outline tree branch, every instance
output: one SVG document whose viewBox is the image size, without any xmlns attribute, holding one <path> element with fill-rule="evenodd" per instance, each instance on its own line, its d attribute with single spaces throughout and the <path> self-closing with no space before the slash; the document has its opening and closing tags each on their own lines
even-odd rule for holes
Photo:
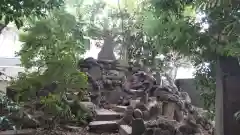
<svg viewBox="0 0 240 135">
<path fill-rule="evenodd" d="M 2 30 L 7 26 L 1 23 L 0 24 L 0 35 L 2 32 Z"/>
</svg>

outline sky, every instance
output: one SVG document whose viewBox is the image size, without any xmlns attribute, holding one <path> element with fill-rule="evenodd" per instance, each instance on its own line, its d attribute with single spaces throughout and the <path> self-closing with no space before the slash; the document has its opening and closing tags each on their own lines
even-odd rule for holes
<svg viewBox="0 0 240 135">
<path fill-rule="evenodd" d="M 18 41 L 18 32 L 16 28 L 15 29 L 13 24 L 9 24 L 10 30 L 5 29 L 1 32 L 4 34 L 0 34 L 0 57 L 9 58 L 14 58 L 15 56 L 15 52 L 19 51 L 21 47 L 21 42 Z M 193 78 L 194 68 L 179 68 L 178 72 L 177 73 L 177 78 Z M 97 58 L 97 56 L 100 50 L 100 48 L 97 48 L 94 44 L 94 42 L 92 42 L 90 46 L 90 50 L 87 51 L 84 57 L 90 57 Z M 105 0 L 107 1 L 111 3 L 117 4 L 117 0 Z M 208 26 L 204 26 L 204 28 L 206 27 Z"/>
<path fill-rule="evenodd" d="M 21 46 L 21 44 L 18 40 L 18 32 L 16 28 L 12 27 L 11 28 L 12 24 L 10 24 L 11 30 L 3 29 L 2 34 L 0 34 L 0 57 L 15 57 L 15 52 L 20 50 Z"/>
</svg>

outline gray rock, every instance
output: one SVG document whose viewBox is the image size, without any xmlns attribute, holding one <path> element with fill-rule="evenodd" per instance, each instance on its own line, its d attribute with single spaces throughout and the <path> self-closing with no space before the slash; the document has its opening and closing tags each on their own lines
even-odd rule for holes
<svg viewBox="0 0 240 135">
<path fill-rule="evenodd" d="M 156 104 L 149 109 L 150 116 L 151 118 L 155 118 L 160 115 L 162 114 L 162 109 L 161 104 Z"/>
<path fill-rule="evenodd" d="M 134 119 L 132 115 L 126 115 L 128 116 L 124 116 L 118 123 L 118 125 L 131 125 L 132 123 L 133 118 Z"/>
<path fill-rule="evenodd" d="M 175 103 L 171 102 L 165 102 L 163 105 L 163 115 L 167 117 L 168 119 L 173 120 L 175 108 Z"/>
<path fill-rule="evenodd" d="M 130 102 L 130 106 L 133 106 L 131 107 L 136 108 L 136 105 L 141 101 L 137 100 L 131 100 Z"/>
<path fill-rule="evenodd" d="M 147 128 L 144 134 L 145 135 L 154 135 L 154 129 L 152 128 Z"/>
<path fill-rule="evenodd" d="M 123 124 L 127 125 L 131 124 L 131 123 L 133 119 L 133 114 L 134 110 L 132 106 L 128 106 L 125 112 L 124 111 L 124 115 L 122 119 L 120 120 L 119 125 L 125 125 Z"/>
<path fill-rule="evenodd" d="M 184 134 L 192 134 L 201 133 L 201 130 L 197 127 L 192 126 L 187 124 L 185 124 L 179 127 L 179 131 Z"/>
<path fill-rule="evenodd" d="M 140 111 L 145 111 L 149 109 L 147 107 L 144 103 L 140 102 L 138 103 L 137 103 L 135 108 L 142 110 Z"/>
<path fill-rule="evenodd" d="M 144 111 L 141 112 L 143 112 L 143 116 L 144 120 L 149 120 L 150 118 L 150 114 L 148 110 Z"/>
<path fill-rule="evenodd" d="M 117 104 L 120 99 L 120 98 L 122 94 L 121 95 L 122 92 L 121 91 L 113 90 L 114 91 L 110 91 L 108 95 L 108 97 L 106 97 L 106 99 L 109 103 L 116 104 Z"/>
<path fill-rule="evenodd" d="M 190 103 L 191 103 L 191 99 L 188 93 L 186 92 L 180 92 L 180 96 L 185 102 Z"/>
<path fill-rule="evenodd" d="M 125 114 L 132 115 L 134 111 L 134 108 L 132 106 L 128 106 L 126 110 Z"/>
<path fill-rule="evenodd" d="M 174 116 L 174 120 L 175 118 L 178 122 L 182 122 L 184 119 L 184 115 L 183 111 L 178 107 L 180 106 L 176 106 Z"/>
<path fill-rule="evenodd" d="M 172 135 L 175 134 L 167 130 L 164 130 L 160 128 L 156 128 L 154 131 L 154 134 L 152 135 Z"/>
<path fill-rule="evenodd" d="M 177 127 L 179 123 L 178 122 L 174 120 L 170 120 L 162 117 L 160 117 L 156 120 L 149 121 L 145 124 L 146 126 L 146 128 L 159 128 L 170 131 L 172 133 L 174 133 L 176 131 L 176 127 Z"/>
<path fill-rule="evenodd" d="M 143 118 L 143 114 L 141 110 L 139 109 L 135 109 L 133 114 L 134 116 L 134 118 Z"/>
<path fill-rule="evenodd" d="M 95 66 L 91 67 L 88 71 L 89 75 L 90 74 L 94 80 L 98 80 L 101 79 L 102 75 L 102 72 L 100 67 L 98 66 Z"/>
</svg>

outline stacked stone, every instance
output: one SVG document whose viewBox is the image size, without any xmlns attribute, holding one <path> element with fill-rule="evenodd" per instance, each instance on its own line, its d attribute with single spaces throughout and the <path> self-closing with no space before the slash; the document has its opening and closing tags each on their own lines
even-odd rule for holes
<svg viewBox="0 0 240 135">
<path fill-rule="evenodd" d="M 106 106 L 107 102 L 108 101 L 115 104 L 117 103 L 120 97 L 120 94 L 114 94 L 114 92 L 119 91 L 120 91 L 124 80 L 125 80 L 125 74 L 120 74 L 125 71 L 122 70 L 117 68 L 117 61 L 105 60 L 97 60 L 90 57 L 83 60 L 79 61 L 79 69 L 81 69 L 81 71 L 85 72 L 88 78 L 89 84 L 89 88 L 91 100 L 95 104 L 100 107 Z M 117 96 L 119 96 L 118 98 L 111 98 L 113 94 Z"/>
<path fill-rule="evenodd" d="M 137 104 L 133 107 L 132 106 L 128 106 L 123 117 L 119 122 L 120 128 L 120 135 L 125 135 L 130 134 L 129 131 L 123 131 L 123 129 L 129 129 L 127 128 L 123 128 L 127 126 L 131 127 L 131 135 L 211 135 L 213 127 L 211 123 L 196 111 L 195 107 L 190 104 L 190 99 L 187 93 L 179 93 L 178 100 L 174 101 L 172 100 L 168 100 L 162 101 L 161 98 L 157 97 L 157 102 L 149 107 L 141 102 Z"/>
<path fill-rule="evenodd" d="M 96 62 L 89 61 L 91 66 L 99 64 L 101 69 L 101 73 L 98 78 L 100 78 L 101 86 L 101 94 L 104 91 L 114 91 L 118 92 L 111 95 L 103 94 L 100 95 L 104 96 L 103 100 L 104 102 L 109 101 L 109 105 L 117 103 L 111 100 L 112 99 L 122 101 L 118 104 L 125 105 L 129 105 L 126 109 L 122 119 L 117 122 L 120 128 L 119 132 L 122 135 L 129 135 L 127 134 L 136 135 L 204 135 L 211 134 L 213 128 L 212 124 L 202 117 L 203 116 L 196 111 L 196 108 L 191 105 L 191 100 L 187 92 L 179 92 L 176 86 L 170 81 L 164 81 L 157 85 L 156 80 L 149 74 L 145 72 L 139 71 L 133 74 L 126 81 L 126 73 L 121 74 L 120 70 L 118 70 L 116 61 L 105 61 L 101 60 Z M 129 101 L 135 100 L 140 97 L 140 102 L 134 105 Z M 120 98 L 121 92 L 126 93 L 125 97 L 130 96 L 130 98 Z M 155 100 L 150 101 L 149 95 L 155 97 Z M 96 81 L 98 77 L 89 77 Z M 111 107 L 106 107 L 106 104 L 103 108 L 111 109 Z M 91 74 L 96 75 L 95 72 Z M 97 71 L 98 74 L 100 71 Z M 92 83 L 94 84 L 94 80 Z"/>
</svg>

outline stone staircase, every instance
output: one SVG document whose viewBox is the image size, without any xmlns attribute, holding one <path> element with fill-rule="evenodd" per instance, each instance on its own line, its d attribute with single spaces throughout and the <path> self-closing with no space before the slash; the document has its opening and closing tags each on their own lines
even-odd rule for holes
<svg viewBox="0 0 240 135">
<path fill-rule="evenodd" d="M 128 125 L 120 125 L 118 130 L 120 135 L 131 135 L 132 133 L 132 127 L 131 127 Z M 123 113 L 126 111 L 127 106 L 116 106 L 114 109 L 115 111 Z"/>
<path fill-rule="evenodd" d="M 111 132 L 109 133 L 114 133 L 118 132 L 119 134 L 120 135 L 132 135 L 132 127 L 128 125 L 119 125 L 118 121 L 122 118 L 127 108 L 127 106 L 114 106 L 111 110 L 103 109 L 96 109 L 95 112 L 95 117 L 94 121 L 90 122 L 89 125 L 89 130 L 95 132 L 102 133 Z M 130 106 L 131 106 L 135 107 L 138 102 L 141 102 L 138 100 L 131 100 Z M 137 127 L 142 127 L 138 125 L 139 122 L 138 121 L 137 124 L 135 124 Z M 151 105 L 152 104 L 148 105 L 151 106 Z M 136 126 L 135 129 L 137 129 Z M 136 133 L 134 134 L 136 135 Z"/>
<path fill-rule="evenodd" d="M 90 122 L 89 125 L 89 129 L 90 131 L 99 132 L 117 132 L 119 129 L 118 121 L 122 118 L 123 114 L 126 109 L 126 107 L 124 106 L 115 106 L 112 110 L 102 109 L 96 109 L 95 112 L 95 117 L 94 121 Z"/>
</svg>

